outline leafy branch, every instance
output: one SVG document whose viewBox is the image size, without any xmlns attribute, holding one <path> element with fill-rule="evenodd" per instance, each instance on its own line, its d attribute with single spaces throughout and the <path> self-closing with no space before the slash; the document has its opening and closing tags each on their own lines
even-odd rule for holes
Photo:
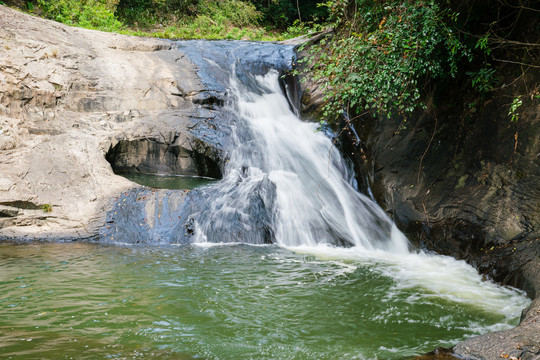
<svg viewBox="0 0 540 360">
<path fill-rule="evenodd" d="M 450 25 L 455 19 L 454 14 L 441 8 L 434 0 L 428 1 L 389 1 L 375 2 L 367 0 L 335 0 L 324 3 L 329 8 L 330 18 L 338 32 L 335 37 L 312 48 L 307 61 L 310 65 L 307 69 L 314 73 L 314 80 L 321 81 L 326 103 L 322 115 L 334 122 L 341 114 L 343 104 L 349 104 L 356 112 L 365 111 L 389 117 L 394 111 L 404 115 L 424 106 L 421 101 L 420 87 L 426 78 L 435 78 L 456 75 L 460 58 L 469 57 L 471 50 L 461 42 L 457 34 Z M 487 40 L 478 45 L 485 49 Z"/>
</svg>

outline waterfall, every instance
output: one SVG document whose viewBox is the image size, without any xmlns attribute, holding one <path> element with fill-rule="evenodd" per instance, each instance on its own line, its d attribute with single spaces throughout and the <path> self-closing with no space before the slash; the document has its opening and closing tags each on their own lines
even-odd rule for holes
<svg viewBox="0 0 540 360">
<path fill-rule="evenodd" d="M 188 50 L 198 49 L 193 59 L 205 74 L 215 73 L 210 86 L 224 88 L 228 95 L 225 111 L 229 114 L 232 129 L 223 181 L 200 191 L 204 205 L 192 216 L 196 242 L 228 242 L 273 243 L 289 247 L 329 244 L 370 250 L 379 249 L 400 253 L 408 252 L 408 242 L 380 207 L 367 197 L 355 190 L 352 184 L 353 175 L 330 138 L 318 130 L 318 124 L 300 120 L 289 104 L 280 84 L 280 71 L 289 66 L 294 54 L 292 48 L 271 44 L 252 44 L 228 42 L 201 42 L 199 47 L 191 41 Z M 278 70 L 272 68 L 266 61 L 276 62 Z M 229 74 L 225 83 L 223 74 Z M 218 54 L 221 61 L 213 60 Z"/>
<path fill-rule="evenodd" d="M 417 289 L 425 289 L 425 298 L 435 297 L 451 303 L 467 303 L 483 311 L 504 317 L 504 322 L 495 325 L 491 330 L 505 329 L 518 317 L 521 310 L 530 303 L 523 294 L 487 281 L 470 265 L 452 258 L 418 251 L 408 252 L 408 241 L 381 209 L 369 198 L 355 190 L 353 173 L 332 142 L 332 137 L 319 130 L 318 124 L 300 120 L 285 94 L 284 76 L 291 65 L 294 54 L 292 47 L 266 43 L 187 41 L 177 43 L 197 66 L 205 88 L 199 99 L 215 98 L 214 102 L 200 102 L 195 110 L 198 117 L 208 118 L 208 129 L 200 126 L 191 130 L 193 136 L 208 141 L 218 140 L 224 161 L 222 180 L 190 191 L 172 190 L 135 189 L 123 195 L 110 215 L 102 237 L 121 244 L 152 243 L 179 245 L 192 244 L 205 248 L 219 244 L 245 243 L 252 244 L 275 244 L 304 256 L 303 261 L 322 260 L 343 269 L 368 269 L 389 279 L 393 284 L 388 293 L 390 299 L 405 289 L 418 293 Z M 487 329 L 471 320 L 470 326 L 481 332 Z M 275 249 L 269 247 L 261 250 L 267 255 Z M 414 298 L 411 305 L 424 302 L 421 298 Z"/>
</svg>

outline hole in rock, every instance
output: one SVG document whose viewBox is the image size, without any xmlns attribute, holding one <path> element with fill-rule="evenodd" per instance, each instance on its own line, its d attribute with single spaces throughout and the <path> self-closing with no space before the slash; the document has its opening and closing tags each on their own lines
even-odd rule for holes
<svg viewBox="0 0 540 360">
<path fill-rule="evenodd" d="M 209 147 L 201 146 L 199 150 L 188 149 L 180 145 L 163 143 L 147 139 L 141 140 L 121 140 L 105 154 L 106 159 L 111 165 L 114 172 L 142 185 L 156 188 L 179 189 L 190 189 L 201 186 L 222 178 L 222 173 L 219 159 L 216 150 Z"/>
</svg>

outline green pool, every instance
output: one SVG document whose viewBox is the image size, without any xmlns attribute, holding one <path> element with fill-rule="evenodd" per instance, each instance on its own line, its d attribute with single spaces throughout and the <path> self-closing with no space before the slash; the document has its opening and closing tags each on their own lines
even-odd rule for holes
<svg viewBox="0 0 540 360">
<path fill-rule="evenodd" d="M 376 259 L 352 254 L 346 250 L 293 251 L 274 246 L 231 245 L 206 247 L 193 246 L 141 247 L 104 246 L 88 243 L 18 244 L 0 243 L 0 359 L 333 359 L 399 359 L 426 352 L 440 346 L 449 346 L 466 337 L 508 327 L 517 323 L 520 309 L 529 302 L 521 293 L 467 278 L 468 267 L 450 258 L 434 259 L 431 265 L 419 264 L 424 260 Z M 440 284 L 424 272 L 445 262 L 464 267 L 451 276 L 466 284 Z"/>
<path fill-rule="evenodd" d="M 144 186 L 162 189 L 191 189 L 213 183 L 218 180 L 206 177 L 190 176 L 181 176 L 159 175 L 154 174 L 126 173 L 120 173 L 118 174 L 132 181 Z"/>
</svg>

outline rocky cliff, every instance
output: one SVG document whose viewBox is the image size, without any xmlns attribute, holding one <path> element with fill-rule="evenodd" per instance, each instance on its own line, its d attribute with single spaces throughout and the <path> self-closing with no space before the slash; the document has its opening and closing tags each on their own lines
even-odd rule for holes
<svg viewBox="0 0 540 360">
<path fill-rule="evenodd" d="M 34 17 L 0 6 L 0 237 L 35 238 L 83 238 L 93 235 L 104 222 L 105 212 L 111 198 L 136 184 L 114 174 L 113 168 L 117 171 L 202 175 L 220 178 L 220 145 L 207 140 L 212 129 L 213 110 L 204 101 L 205 88 L 197 77 L 195 67 L 172 42 L 137 38 L 70 27 Z"/>
<path fill-rule="evenodd" d="M 435 110 L 431 102 L 426 111 L 419 113 L 407 120 L 406 127 L 400 129 L 403 119 L 358 121 L 355 125 L 366 147 L 374 194 L 379 202 L 418 246 L 465 260 L 496 281 L 524 289 L 533 298 L 540 296 L 540 159 L 539 104 L 530 95 L 523 107 L 518 123 L 512 123 L 507 115 L 510 103 L 516 95 L 538 86 L 538 79 L 528 78 L 528 83 L 515 84 L 492 94 L 475 111 L 467 104 L 459 104 L 459 97 L 452 97 L 452 91 L 437 89 L 429 96 L 439 105 Z M 521 326 L 511 331 L 470 340 L 454 348 L 455 354 L 472 359 L 493 359 L 507 355 L 523 359 L 532 359 L 540 356 L 540 305 L 537 299 L 524 315 Z"/>
</svg>

